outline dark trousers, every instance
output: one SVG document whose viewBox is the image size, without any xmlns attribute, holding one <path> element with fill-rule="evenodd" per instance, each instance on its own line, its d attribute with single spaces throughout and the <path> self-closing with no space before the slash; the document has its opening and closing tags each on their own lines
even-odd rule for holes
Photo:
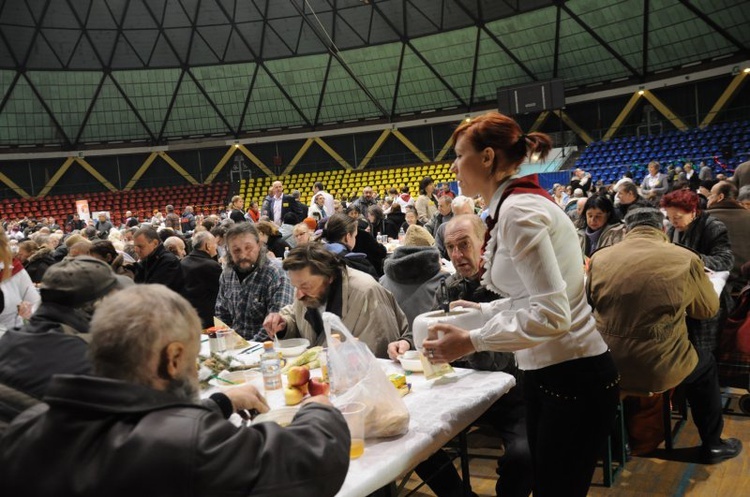
<svg viewBox="0 0 750 497">
<path fill-rule="evenodd" d="M 518 372 L 517 385 L 492 405 L 489 410 L 478 419 L 478 424 L 488 424 L 500 435 L 504 444 L 504 454 L 498 459 L 497 470 L 499 477 L 496 483 L 496 495 L 503 497 L 528 497 L 532 490 L 533 473 L 531 453 L 528 444 L 525 403 L 523 389 L 522 373 Z"/>
<path fill-rule="evenodd" d="M 682 384 L 685 388 L 685 393 L 690 405 L 691 411 L 703 445 L 706 446 L 717 445 L 720 441 L 721 434 L 723 429 L 723 420 L 721 396 L 717 366 L 713 353 L 696 347 L 698 353 L 699 361 L 695 368 Z"/>
<path fill-rule="evenodd" d="M 619 400 L 619 385 L 618 374 L 609 352 L 598 356 L 573 360 L 536 370 L 525 371 L 524 378 L 526 400 L 528 441 L 532 456 L 534 481 L 533 486 L 534 497 L 586 496 L 589 488 L 597 460 L 601 454 L 608 434 L 610 433 Z"/>
</svg>

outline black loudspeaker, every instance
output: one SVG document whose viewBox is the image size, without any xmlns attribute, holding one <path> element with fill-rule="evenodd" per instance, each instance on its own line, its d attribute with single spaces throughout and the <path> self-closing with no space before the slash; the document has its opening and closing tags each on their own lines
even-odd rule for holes
<svg viewBox="0 0 750 497">
<path fill-rule="evenodd" d="M 511 116 L 528 113 L 562 108 L 565 104 L 564 82 L 561 78 L 552 80 L 518 85 L 498 89 L 498 108 L 500 113 Z"/>
</svg>

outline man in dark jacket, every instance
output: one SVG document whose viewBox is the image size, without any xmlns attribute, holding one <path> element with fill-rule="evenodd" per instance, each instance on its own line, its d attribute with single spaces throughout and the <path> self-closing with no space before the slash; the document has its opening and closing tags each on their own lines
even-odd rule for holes
<svg viewBox="0 0 750 497">
<path fill-rule="evenodd" d="M 200 231 L 193 236 L 193 251 L 181 261 L 184 283 L 184 295 L 197 311 L 201 320 L 203 329 L 213 326 L 214 308 L 219 289 L 219 281 L 222 271 L 222 267 L 215 259 L 217 252 L 217 243 L 215 237 L 206 231 Z"/>
<path fill-rule="evenodd" d="M 91 365 L 87 356 L 89 323 L 93 309 L 93 303 L 112 291 L 124 288 L 133 284 L 128 278 L 116 276 L 106 263 L 87 256 L 67 259 L 50 267 L 41 281 L 40 290 L 42 302 L 27 324 L 21 328 L 7 331 L 0 339 L 0 430 L 26 407 L 38 403 L 45 392 L 53 374 L 87 374 L 91 372 Z"/>
<path fill-rule="evenodd" d="M 301 407 L 288 428 L 270 422 L 238 427 L 226 420 L 233 412 L 248 409 L 268 410 L 264 399 L 251 384 L 216 393 L 203 403 L 198 402 L 197 356 L 200 349 L 200 321 L 188 301 L 161 285 L 144 285 L 124 290 L 101 302 L 91 322 L 91 355 L 95 376 L 59 375 L 52 380 L 43 403 L 18 415 L 0 442 L 0 495 L 107 495 L 112 497 L 142 495 L 234 495 L 333 496 L 343 484 L 349 465 L 350 434 L 344 418 L 324 396 L 313 397 Z"/>
<path fill-rule="evenodd" d="M 173 254 L 166 250 L 161 241 L 156 230 L 150 227 L 145 227 L 137 230 L 134 235 L 134 248 L 139 260 L 132 268 L 135 276 L 133 280 L 137 283 L 157 283 L 162 284 L 179 293 L 183 290 L 183 277 L 179 259 Z"/>
</svg>

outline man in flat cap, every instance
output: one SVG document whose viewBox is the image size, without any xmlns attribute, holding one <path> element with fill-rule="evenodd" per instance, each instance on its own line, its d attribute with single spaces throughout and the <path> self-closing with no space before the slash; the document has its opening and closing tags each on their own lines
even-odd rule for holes
<svg viewBox="0 0 750 497">
<path fill-rule="evenodd" d="M 52 376 L 56 374 L 91 374 L 91 365 L 87 356 L 89 323 L 96 303 L 107 294 L 133 284 L 129 278 L 115 275 L 107 263 L 88 256 L 80 256 L 75 258 L 68 258 L 50 267 L 42 278 L 40 289 L 42 302 L 27 324 L 20 328 L 7 331 L 0 339 L 0 434 L 6 423 L 27 407 L 40 401 Z"/>
<path fill-rule="evenodd" d="M 683 247 L 671 243 L 663 231 L 663 213 L 652 206 L 629 209 L 624 219 L 627 233 L 621 242 L 595 252 L 590 261 L 587 289 L 598 329 L 609 346 L 621 377 L 620 383 L 622 391 L 641 396 L 662 392 L 683 384 L 701 440 L 700 463 L 714 463 L 737 456 L 743 450 L 739 439 L 722 439 L 723 419 L 717 367 L 713 355 L 695 348 L 688 338 L 686 316 L 698 319 L 712 318 L 719 310 L 719 298 L 705 272 L 703 263 L 697 254 Z M 646 453 L 656 448 L 658 439 L 632 448 L 633 453 Z M 662 397 L 650 395 L 658 401 Z M 633 264 L 622 264 L 626 259 Z"/>
</svg>

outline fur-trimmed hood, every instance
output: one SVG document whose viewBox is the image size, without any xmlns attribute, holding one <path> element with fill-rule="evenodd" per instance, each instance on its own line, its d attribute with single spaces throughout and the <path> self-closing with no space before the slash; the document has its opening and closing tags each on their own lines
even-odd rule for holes
<svg viewBox="0 0 750 497">
<path fill-rule="evenodd" d="M 395 282 L 405 284 L 410 283 L 415 284 L 424 282 L 432 278 L 441 270 L 440 255 L 438 250 L 434 247 L 412 246 L 401 246 L 396 249 L 391 257 L 386 260 L 384 266 L 384 274 Z"/>
<path fill-rule="evenodd" d="M 27 260 L 27 264 L 30 264 L 48 257 L 52 258 L 52 250 L 46 246 L 42 246 L 42 247 L 31 255 Z M 56 261 L 52 260 L 52 264 Z"/>
</svg>

